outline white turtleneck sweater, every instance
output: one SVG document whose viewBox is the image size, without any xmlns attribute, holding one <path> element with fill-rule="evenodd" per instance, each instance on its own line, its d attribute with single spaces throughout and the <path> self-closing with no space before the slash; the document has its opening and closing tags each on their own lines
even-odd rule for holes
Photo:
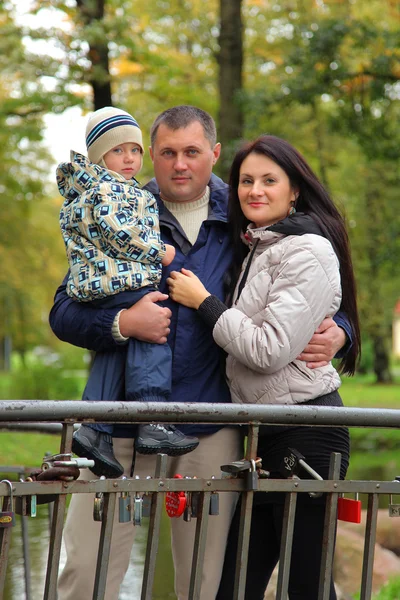
<svg viewBox="0 0 400 600">
<path fill-rule="evenodd" d="M 192 245 L 196 242 L 200 228 L 204 220 L 206 220 L 208 216 L 208 209 L 210 193 L 209 187 L 207 187 L 203 196 L 195 202 L 170 202 L 163 199 L 163 203 L 174 216 L 180 224 L 188 239 Z"/>
</svg>

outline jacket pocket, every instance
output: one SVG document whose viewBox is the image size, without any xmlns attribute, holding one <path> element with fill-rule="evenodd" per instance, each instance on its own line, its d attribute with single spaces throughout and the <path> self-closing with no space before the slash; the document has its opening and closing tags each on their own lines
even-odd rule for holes
<svg viewBox="0 0 400 600">
<path fill-rule="evenodd" d="M 300 377 L 303 379 L 305 378 L 310 381 L 315 381 L 315 374 L 312 369 L 309 369 L 303 362 L 299 361 L 293 361 L 289 365 L 295 378 Z"/>
</svg>

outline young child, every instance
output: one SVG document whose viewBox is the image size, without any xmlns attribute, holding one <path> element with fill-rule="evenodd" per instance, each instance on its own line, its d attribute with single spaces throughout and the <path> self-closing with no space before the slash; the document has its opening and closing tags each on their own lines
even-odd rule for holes
<svg viewBox="0 0 400 600">
<path fill-rule="evenodd" d="M 157 202 L 152 194 L 140 188 L 134 177 L 142 167 L 143 151 L 142 133 L 135 119 L 124 111 L 111 107 L 107 107 L 94 112 L 88 120 L 86 131 L 87 157 L 71 151 L 71 163 L 61 163 L 57 169 L 58 190 L 65 199 L 60 214 L 60 224 L 70 268 L 67 284 L 67 292 L 75 301 L 95 303 L 96 307 L 127 309 L 146 294 L 157 289 L 161 276 L 161 265 L 169 265 L 175 257 L 175 247 L 162 243 L 160 236 Z M 121 344 L 113 351 L 97 353 L 83 395 L 84 400 L 166 401 L 171 391 L 171 352 L 168 344 L 150 344 L 130 338 L 126 344 Z M 73 453 L 96 461 L 92 470 L 97 476 L 117 477 L 123 474 L 123 467 L 114 456 L 112 442 L 112 424 L 84 424 L 74 433 L 72 447 Z M 139 426 L 134 445 L 138 452 L 146 454 L 164 453 L 176 456 L 195 450 L 199 442 L 197 438 L 186 436 L 172 425 L 148 424 Z"/>
</svg>

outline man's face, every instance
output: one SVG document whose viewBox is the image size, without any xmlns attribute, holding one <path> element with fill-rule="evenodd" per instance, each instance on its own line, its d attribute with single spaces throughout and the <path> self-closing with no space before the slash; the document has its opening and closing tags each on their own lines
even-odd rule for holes
<svg viewBox="0 0 400 600">
<path fill-rule="evenodd" d="M 213 149 L 205 136 L 201 122 L 195 121 L 188 126 L 175 130 L 168 128 L 165 124 L 161 124 L 157 131 L 154 147 L 149 150 L 153 162 L 155 176 L 160 189 L 161 196 L 164 200 L 172 202 L 192 202 L 201 198 L 204 193 L 210 178 L 213 166 L 219 158 L 220 152 L 220 144 L 216 144 Z"/>
</svg>

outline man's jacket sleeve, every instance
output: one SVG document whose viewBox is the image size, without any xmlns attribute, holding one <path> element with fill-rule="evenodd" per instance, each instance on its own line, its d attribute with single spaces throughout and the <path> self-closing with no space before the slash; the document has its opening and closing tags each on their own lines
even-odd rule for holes
<svg viewBox="0 0 400 600">
<path fill-rule="evenodd" d="M 80 347 L 95 351 L 105 351 L 113 349 L 119 346 L 112 336 L 111 330 L 114 319 L 119 310 L 118 308 L 112 309 L 102 309 L 94 307 L 91 303 L 76 302 L 68 296 L 66 289 L 67 275 L 57 290 L 54 299 L 54 304 L 50 313 L 49 320 L 51 328 L 56 336 L 61 340 Z"/>
<path fill-rule="evenodd" d="M 338 311 L 333 318 L 336 324 L 344 330 L 346 334 L 346 342 L 344 346 L 338 351 L 334 358 L 339 359 L 344 357 L 347 353 L 351 347 L 353 342 L 353 334 L 351 326 L 346 313 L 342 311 Z"/>
</svg>

